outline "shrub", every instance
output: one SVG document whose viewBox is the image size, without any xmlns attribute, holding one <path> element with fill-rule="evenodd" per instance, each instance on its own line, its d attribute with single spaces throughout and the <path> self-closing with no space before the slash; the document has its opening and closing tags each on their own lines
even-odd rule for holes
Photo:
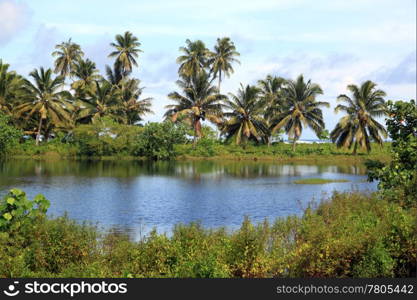
<svg viewBox="0 0 417 300">
<path fill-rule="evenodd" d="M 137 126 L 121 125 L 108 118 L 103 118 L 94 124 L 88 125 L 81 125 L 75 128 L 73 131 L 72 143 L 76 144 L 79 152 L 78 154 L 84 156 L 100 156 L 123 155 L 133 155 L 135 150 L 137 137 L 143 129 Z"/>
<path fill-rule="evenodd" d="M 0 158 L 4 157 L 5 156 L 17 145 L 19 140 L 22 135 L 22 132 L 10 124 L 10 118 L 0 112 Z"/>
<path fill-rule="evenodd" d="M 186 141 L 186 129 L 181 125 L 177 125 L 169 121 L 161 123 L 149 123 L 145 125 L 142 132 L 136 137 L 135 155 L 147 157 L 148 159 L 155 160 L 166 160 L 174 158 L 177 154 L 173 145 L 187 142 Z"/>
</svg>

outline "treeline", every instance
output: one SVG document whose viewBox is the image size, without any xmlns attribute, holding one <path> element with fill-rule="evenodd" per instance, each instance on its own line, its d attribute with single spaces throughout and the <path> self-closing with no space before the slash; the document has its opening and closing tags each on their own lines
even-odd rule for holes
<svg viewBox="0 0 417 300">
<path fill-rule="evenodd" d="M 347 87 L 352 96 L 342 94 L 337 99 L 342 102 L 334 110 L 346 113 L 330 133 L 326 130 L 321 107 L 329 107 L 329 103 L 315 99 L 324 92 L 319 85 L 306 79 L 301 75 L 294 80 L 268 75 L 265 79 L 259 80 L 257 85 L 241 85 L 236 94 L 221 94 L 221 83 L 234 72 L 233 65 L 239 62 L 239 53 L 230 38 L 218 38 L 213 50 L 209 50 L 201 40 L 186 41 L 186 45 L 180 48 L 181 55 L 177 58 L 179 79 L 177 83 L 180 90 L 169 93 L 168 97 L 173 103 L 166 106 L 165 120 L 190 127 L 195 143 L 203 136 L 202 122 L 207 121 L 215 125 L 225 141 L 245 145 L 249 142 L 260 144 L 270 144 L 276 135 L 285 132 L 293 141 L 293 150 L 305 127 L 311 128 L 319 138 L 332 140 L 339 147 L 353 148 L 355 154 L 359 148 L 370 151 L 372 141 L 381 144 L 387 131 L 375 118 L 386 115 L 385 92 L 376 88 L 376 84 L 367 80 L 359 86 L 351 85 Z M 113 50 L 108 56 L 115 59 L 112 66 L 106 66 L 105 75 L 101 74 L 92 60 L 85 58 L 81 47 L 70 39 L 56 46 L 52 55 L 54 59 L 54 70 L 41 67 L 29 73 L 29 80 L 9 69 L 9 65 L 0 61 L 0 112 L 8 117 L 9 123 L 35 139 L 37 145 L 61 134 L 71 135 L 82 125 L 97 125 L 105 119 L 121 125 L 138 127 L 146 113 L 151 113 L 151 98 L 143 98 L 140 80 L 132 77 L 132 71 L 138 64 L 141 43 L 132 33 L 126 32 L 122 35 L 116 35 L 115 41 L 110 44 Z M 104 132 L 97 132 L 99 137 Z"/>
</svg>

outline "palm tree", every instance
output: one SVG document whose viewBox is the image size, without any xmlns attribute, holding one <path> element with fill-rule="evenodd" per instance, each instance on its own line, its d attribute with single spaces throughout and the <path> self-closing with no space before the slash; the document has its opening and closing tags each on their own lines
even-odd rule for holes
<svg viewBox="0 0 417 300">
<path fill-rule="evenodd" d="M 9 64 L 4 64 L 0 58 L 0 112 L 4 112 L 5 114 L 10 115 L 12 111 L 13 106 L 17 104 L 20 99 L 23 95 L 22 94 L 23 78 L 17 74 L 13 71 L 8 71 Z"/>
<path fill-rule="evenodd" d="M 88 94 L 89 97 L 83 100 L 78 100 L 75 104 L 77 108 L 78 112 L 77 119 L 79 122 L 83 122 L 87 121 L 89 122 L 96 123 L 98 119 L 105 116 L 109 116 L 116 119 L 117 112 L 120 106 L 120 95 L 118 90 L 114 88 L 110 82 L 105 80 L 101 81 L 95 81 L 95 91 Z"/>
<path fill-rule="evenodd" d="M 55 67 L 54 72 L 61 75 L 64 79 L 68 76 L 72 77 L 72 73 L 74 70 L 77 62 L 82 58 L 84 54 L 81 48 L 78 44 L 72 42 L 70 38 L 67 42 L 63 42 L 55 46 L 56 51 L 53 52 L 51 56 L 56 57 L 55 64 L 54 62 Z"/>
<path fill-rule="evenodd" d="M 272 119 L 271 124 L 272 133 L 279 129 L 284 128 L 289 137 L 293 138 L 293 151 L 295 151 L 296 143 L 302 133 L 303 127 L 310 127 L 317 135 L 321 133 L 325 126 L 323 119 L 323 115 L 320 106 L 324 106 L 329 107 L 329 103 L 316 101 L 316 96 L 324 93 L 323 92 L 320 86 L 311 82 L 310 79 L 306 84 L 302 74 L 295 81 L 289 80 L 283 90 L 283 93 L 285 100 L 282 112 L 278 114 Z"/>
<path fill-rule="evenodd" d="M 116 49 L 108 55 L 110 57 L 116 57 L 115 67 L 120 68 L 120 72 L 124 78 L 126 73 L 127 74 L 131 73 L 134 66 L 138 67 L 137 59 L 139 55 L 138 52 L 144 52 L 138 48 L 142 45 L 138 40 L 138 38 L 134 36 L 131 32 L 127 31 L 122 35 L 118 34 L 115 38 L 117 42 L 109 44 Z"/>
<path fill-rule="evenodd" d="M 71 86 L 76 92 L 76 96 L 80 97 L 84 95 L 89 92 L 94 92 L 95 86 L 95 81 L 100 80 L 101 78 L 96 67 L 95 63 L 88 59 L 84 60 L 80 59 L 75 65 L 74 69 L 73 74 L 78 80 L 74 81 Z"/>
<path fill-rule="evenodd" d="M 113 66 L 113 70 L 110 66 L 106 65 L 105 67 L 106 71 L 106 75 L 107 79 L 112 85 L 117 86 L 121 83 L 122 79 L 125 78 L 128 74 L 121 69 L 123 68 L 120 67 L 118 62 L 116 60 L 116 62 Z"/>
<path fill-rule="evenodd" d="M 265 110 L 264 117 L 268 124 L 275 115 L 282 112 L 284 98 L 283 100 L 283 94 L 282 90 L 286 82 L 285 78 L 269 75 L 264 79 L 258 81 L 258 85 L 260 89 L 260 97 L 264 104 Z"/>
<path fill-rule="evenodd" d="M 208 63 L 211 67 L 211 72 L 214 76 L 214 78 L 218 78 L 218 89 L 220 92 L 220 88 L 222 79 L 222 71 L 225 76 L 229 77 L 234 71 L 233 66 L 232 68 L 232 63 L 239 63 L 241 62 L 234 57 L 240 56 L 240 53 L 236 51 L 236 48 L 233 42 L 227 37 L 223 38 L 217 38 L 217 45 L 215 45 L 214 50 Z"/>
<path fill-rule="evenodd" d="M 39 118 L 36 136 L 36 145 L 39 144 L 43 122 L 50 119 L 54 126 L 63 126 L 70 118 L 67 110 L 71 109 L 71 105 L 65 100 L 69 93 L 64 91 L 58 92 L 58 90 L 64 83 L 64 77 L 59 76 L 52 78 L 52 69 L 43 70 L 42 66 L 39 70 L 36 69 L 28 75 L 34 80 L 34 84 L 27 80 L 25 80 L 25 88 L 29 96 L 24 103 L 16 107 L 16 115 L 28 118 L 35 115 Z"/>
<path fill-rule="evenodd" d="M 195 76 L 207 67 L 208 62 L 208 58 L 210 55 L 210 51 L 206 48 L 205 43 L 199 40 L 193 42 L 188 39 L 186 41 L 186 47 L 180 47 L 179 50 L 184 54 L 177 58 L 177 63 L 180 64 L 178 73 L 181 75 L 190 77 Z"/>
<path fill-rule="evenodd" d="M 242 84 L 237 94 L 238 95 L 230 94 L 231 101 L 230 99 L 225 100 L 225 107 L 231 111 L 224 113 L 224 116 L 230 118 L 222 125 L 222 133 L 226 135 L 226 140 L 235 137 L 236 144 L 241 144 L 242 139 L 247 140 L 251 138 L 256 140 L 267 139 L 269 134 L 269 132 L 267 124 L 263 118 L 264 107 L 262 101 L 259 99 L 260 91 L 257 87 L 248 85 L 245 88 Z"/>
<path fill-rule="evenodd" d="M 144 88 L 139 86 L 141 80 L 135 79 L 124 80 L 120 89 L 120 94 L 121 102 L 120 109 L 121 113 L 120 118 L 123 123 L 129 125 L 133 125 L 142 120 L 142 116 L 147 113 L 152 113 L 151 106 L 151 97 L 140 99 L 142 93 Z"/>
<path fill-rule="evenodd" d="M 368 80 L 359 87 L 355 85 L 348 85 L 347 88 L 352 94 L 352 98 L 343 94 L 338 96 L 337 100 L 347 103 L 346 105 L 340 104 L 335 108 L 335 112 L 344 111 L 347 115 L 342 117 L 330 135 L 333 142 L 336 142 L 337 147 L 347 147 L 350 149 L 354 144 L 353 154 L 356 154 L 358 146 L 365 148 L 369 152 L 371 149 L 371 139 L 381 145 L 383 141 L 381 135 L 386 138 L 387 133 L 384 127 L 374 119 L 380 117 L 386 114 L 386 109 L 384 97 L 386 94 L 383 90 L 376 89 L 377 84 Z"/>
<path fill-rule="evenodd" d="M 165 117 L 171 118 L 175 122 L 178 118 L 182 119 L 190 124 L 194 130 L 194 143 L 200 137 L 202 136 L 201 129 L 201 121 L 208 120 L 215 124 L 220 124 L 222 120 L 222 105 L 220 101 L 226 99 L 226 96 L 219 94 L 217 88 L 212 85 L 208 79 L 208 75 L 205 70 L 190 78 L 183 76 L 182 79 L 177 81 L 178 86 L 182 89 L 182 94 L 177 92 L 173 92 L 168 95 L 169 98 L 177 103 L 175 104 L 165 106 L 169 110 L 165 113 Z"/>
</svg>

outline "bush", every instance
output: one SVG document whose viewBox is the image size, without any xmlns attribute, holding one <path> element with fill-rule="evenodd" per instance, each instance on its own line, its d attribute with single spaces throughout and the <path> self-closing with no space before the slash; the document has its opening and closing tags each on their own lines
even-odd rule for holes
<svg viewBox="0 0 417 300">
<path fill-rule="evenodd" d="M 10 124 L 10 118 L 0 112 L 0 158 L 4 157 L 5 156 L 17 145 L 19 140 L 22 135 L 22 132 Z"/>
<path fill-rule="evenodd" d="M 148 159 L 155 160 L 167 160 L 175 158 L 177 154 L 174 147 L 175 144 L 181 144 L 186 142 L 186 129 L 181 125 L 177 125 L 169 121 L 161 123 L 149 123 L 145 125 L 142 132 L 136 137 L 135 155 L 147 157 Z"/>
<path fill-rule="evenodd" d="M 73 136 L 71 142 L 75 144 L 78 148 L 78 154 L 82 156 L 96 156 L 129 155 L 134 155 L 137 137 L 143 129 L 137 126 L 121 125 L 108 118 L 103 118 L 94 124 L 88 125 L 80 125 L 73 130 Z"/>
<path fill-rule="evenodd" d="M 409 207 L 413 206 L 417 208 L 417 109 L 415 101 L 411 100 L 410 102 L 397 101 L 396 103 L 388 102 L 389 109 L 388 114 L 390 116 L 387 122 L 387 127 L 389 134 L 392 139 L 392 161 L 387 165 L 378 161 L 374 161 L 370 160 L 366 162 L 368 169 L 368 177 L 370 181 L 379 180 L 378 187 L 382 193 L 393 201 L 398 201 L 401 205 Z"/>
</svg>

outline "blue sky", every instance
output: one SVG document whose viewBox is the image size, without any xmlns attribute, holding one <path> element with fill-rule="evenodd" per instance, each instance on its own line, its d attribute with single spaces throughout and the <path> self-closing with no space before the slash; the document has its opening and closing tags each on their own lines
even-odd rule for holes
<svg viewBox="0 0 417 300">
<path fill-rule="evenodd" d="M 81 45 L 87 57 L 94 60 L 102 72 L 105 64 L 112 64 L 112 60 L 107 58 L 114 36 L 127 30 L 133 32 L 140 40 L 144 52 L 139 59 L 139 67 L 133 75 L 140 78 L 145 89 L 145 96 L 154 97 L 153 108 L 155 114 L 147 116 L 146 120 L 157 121 L 161 120 L 165 105 L 169 103 L 166 94 L 176 89 L 177 67 L 175 60 L 179 54 L 178 49 L 187 38 L 203 40 L 211 49 L 217 37 L 229 36 L 236 44 L 242 64 L 235 67 L 235 74 L 224 82 L 222 91 L 235 93 L 240 83 L 252 84 L 270 74 L 293 78 L 302 73 L 308 79 L 320 84 L 325 93 L 319 99 L 335 105 L 337 95 L 346 92 L 346 85 L 353 83 L 358 84 L 368 79 L 375 81 L 388 93 L 387 99 L 416 99 L 416 0 L 262 0 L 252 1 L 222 0 L 200 1 L 178 0 L 129 1 L 125 0 L 112 1 L 80 0 L 65 1 L 39 0 L 34 1 L 0 0 L 0 58 L 11 65 L 13 69 L 26 76 L 33 68 L 41 66 L 51 67 L 53 63 L 51 55 L 54 45 L 70 38 Z M 341 115 L 334 114 L 332 109 L 324 109 L 327 128 L 332 129 Z M 313 134 L 307 130 L 302 138 L 314 138 Z"/>
</svg>

